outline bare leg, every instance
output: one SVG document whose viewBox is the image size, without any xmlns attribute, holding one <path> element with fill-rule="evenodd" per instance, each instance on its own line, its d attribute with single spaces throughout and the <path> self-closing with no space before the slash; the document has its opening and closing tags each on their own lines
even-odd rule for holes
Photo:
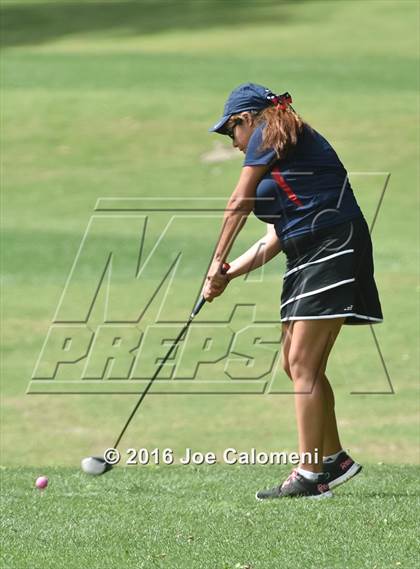
<svg viewBox="0 0 420 569">
<path fill-rule="evenodd" d="M 334 454 L 340 451 L 342 447 L 339 436 L 335 412 L 335 403 L 334 394 L 330 383 L 325 373 L 323 374 L 324 398 L 326 403 L 323 440 L 323 455 L 327 455 Z M 289 363 L 289 354 L 292 336 L 292 323 L 283 323 L 282 330 L 282 350 L 283 368 L 290 379 L 292 379 Z"/>
<path fill-rule="evenodd" d="M 323 443 L 323 453 L 325 456 L 337 453 L 343 448 L 340 441 L 336 419 L 334 394 L 329 381 L 324 373 L 323 381 L 324 391 L 324 397 L 326 402 L 327 410 L 325 416 Z"/>
<path fill-rule="evenodd" d="M 295 392 L 295 403 L 299 442 L 299 453 L 309 453 L 312 457 L 312 464 L 301 464 L 305 469 L 315 472 L 322 472 L 322 461 L 324 438 L 324 430 L 329 427 L 327 416 L 331 411 L 331 397 L 327 384 L 324 380 L 324 375 L 328 358 L 344 319 L 334 319 L 299 321 L 294 322 L 291 332 L 291 339 L 288 354 L 288 362 Z M 314 461 L 318 454 L 318 462 Z"/>
</svg>

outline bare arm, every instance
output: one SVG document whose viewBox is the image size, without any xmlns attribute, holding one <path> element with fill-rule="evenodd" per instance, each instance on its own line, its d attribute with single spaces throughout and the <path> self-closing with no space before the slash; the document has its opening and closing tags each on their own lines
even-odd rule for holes
<svg viewBox="0 0 420 569">
<path fill-rule="evenodd" d="M 268 262 L 281 251 L 281 244 L 276 233 L 273 225 L 267 224 L 267 234 L 258 241 L 244 253 L 234 260 L 230 262 L 230 268 L 227 274 L 229 280 L 254 270 Z"/>
<path fill-rule="evenodd" d="M 255 193 L 257 185 L 263 176 L 268 170 L 269 166 L 246 166 L 242 168 L 239 180 L 227 204 L 224 215 L 222 228 L 211 264 L 208 272 L 203 290 L 204 297 L 210 302 L 224 290 L 228 281 L 228 277 L 222 274 L 222 266 L 237 236 L 244 225 L 248 216 L 254 207 Z"/>
<path fill-rule="evenodd" d="M 248 216 L 254 207 L 255 191 L 259 182 L 268 169 L 268 166 L 245 166 L 242 170 L 238 183 L 227 204 L 224 215 L 223 224 L 211 266 L 218 271 L 225 260 L 237 236 L 245 223 Z M 210 269 L 209 273 L 213 272 Z"/>
</svg>

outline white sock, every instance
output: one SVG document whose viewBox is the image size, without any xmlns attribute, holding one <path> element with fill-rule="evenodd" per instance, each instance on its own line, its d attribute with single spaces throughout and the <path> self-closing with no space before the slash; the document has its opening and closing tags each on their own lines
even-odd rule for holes
<svg viewBox="0 0 420 569">
<path fill-rule="evenodd" d="M 314 481 L 318 479 L 318 476 L 322 473 L 317 473 L 306 470 L 299 467 L 298 469 L 297 467 L 297 472 L 309 480 Z"/>
<path fill-rule="evenodd" d="M 323 458 L 323 462 L 331 462 L 335 461 L 338 457 L 343 451 L 342 449 L 336 453 L 331 455 L 325 456 Z"/>
</svg>

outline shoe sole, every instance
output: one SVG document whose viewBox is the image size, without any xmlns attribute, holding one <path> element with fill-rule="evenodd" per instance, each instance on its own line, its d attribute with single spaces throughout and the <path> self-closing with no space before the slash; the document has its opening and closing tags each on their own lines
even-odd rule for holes
<svg viewBox="0 0 420 569">
<path fill-rule="evenodd" d="M 332 498 L 334 494 L 330 491 L 326 491 L 321 494 L 317 495 L 301 496 L 298 497 L 302 498 L 317 500 L 327 498 Z M 281 499 L 281 497 L 273 498 L 259 498 L 256 492 L 255 496 L 256 500 L 261 502 L 274 500 Z M 290 496 L 289 496 L 287 496 L 287 498 L 294 498 Z M 286 498 L 284 495 L 283 498 Z M 297 497 L 298 496 L 295 496 L 296 499 Z"/>
<path fill-rule="evenodd" d="M 344 474 L 334 480 L 330 482 L 328 482 L 329 487 L 331 488 L 335 488 L 351 479 L 351 478 L 355 476 L 362 470 L 362 466 L 360 464 L 354 463 Z"/>
<path fill-rule="evenodd" d="M 304 496 L 304 498 L 316 500 L 318 500 L 326 498 L 331 498 L 333 497 L 333 493 L 331 491 L 327 491 L 317 495 Z"/>
</svg>

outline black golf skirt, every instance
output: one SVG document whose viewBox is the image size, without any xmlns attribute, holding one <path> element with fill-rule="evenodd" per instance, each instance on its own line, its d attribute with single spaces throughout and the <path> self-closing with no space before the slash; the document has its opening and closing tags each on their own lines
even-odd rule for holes
<svg viewBox="0 0 420 569">
<path fill-rule="evenodd" d="M 345 317 L 345 324 L 365 324 L 382 322 L 383 318 L 381 306 L 374 276 L 372 245 L 368 226 L 363 216 L 341 224 L 316 230 L 310 233 L 286 239 L 281 246 L 287 257 L 287 267 L 284 275 L 281 299 L 281 322 Z"/>
</svg>

